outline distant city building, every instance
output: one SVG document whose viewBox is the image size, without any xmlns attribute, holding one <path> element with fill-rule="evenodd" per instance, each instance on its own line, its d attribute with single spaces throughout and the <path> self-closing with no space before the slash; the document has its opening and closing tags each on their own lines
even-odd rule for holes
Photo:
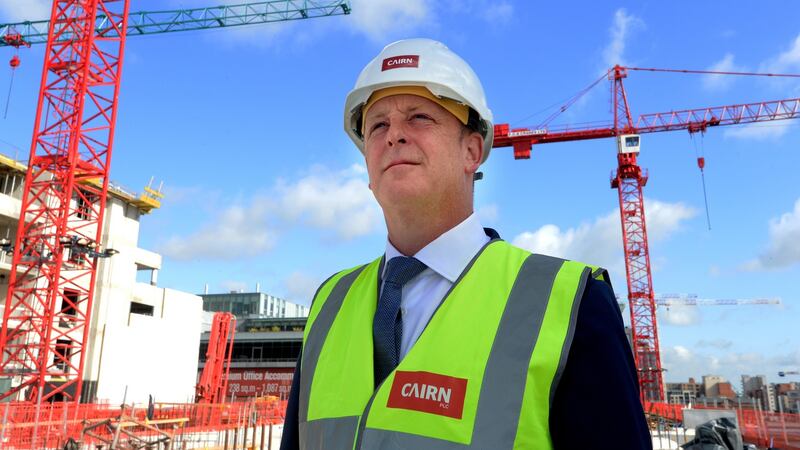
<svg viewBox="0 0 800 450">
<path fill-rule="evenodd" d="M 747 375 L 742 375 L 742 397 L 756 400 L 760 405 L 761 409 L 768 411 L 775 411 L 777 407 L 775 396 L 774 386 L 768 384 L 764 375 L 751 376 Z"/>
<path fill-rule="evenodd" d="M 720 397 L 720 384 L 727 382 L 723 377 L 715 375 L 703 375 L 702 380 L 704 395 L 706 398 Z"/>
<path fill-rule="evenodd" d="M 222 294 L 201 294 L 203 301 L 203 310 L 213 312 L 231 312 L 238 318 L 291 318 L 308 316 L 308 307 L 291 302 L 266 293 L 258 292 L 231 292 Z"/>
<path fill-rule="evenodd" d="M 232 352 L 227 398 L 257 397 L 267 395 L 272 395 L 284 399 L 288 397 L 296 364 L 302 345 L 303 334 L 307 318 L 247 318 L 238 320 Z M 205 365 L 210 333 L 206 332 L 201 335 L 199 354 L 199 364 L 198 371 L 202 371 Z"/>
<path fill-rule="evenodd" d="M 713 375 L 704 375 L 701 383 L 697 383 L 694 378 L 689 378 L 688 382 L 674 383 L 665 383 L 667 402 L 673 404 L 688 405 L 693 404 L 729 408 L 737 408 L 747 410 L 757 410 L 798 414 L 800 410 L 800 383 L 794 382 L 768 384 L 765 375 L 752 376 L 746 375 L 741 376 L 742 384 L 742 390 L 741 394 L 735 391 L 730 383 L 721 376 Z"/>
<path fill-rule="evenodd" d="M 738 397 L 735 391 L 734 391 L 730 382 L 725 381 L 717 384 L 717 397 L 731 399 L 729 400 L 734 400 Z"/>
<path fill-rule="evenodd" d="M 775 393 L 777 407 L 777 411 L 787 413 L 800 413 L 800 383 L 794 382 L 782 383 L 773 384 L 773 389 Z"/>
<path fill-rule="evenodd" d="M 703 397 L 704 393 L 702 384 L 696 382 L 694 378 L 689 378 L 688 383 L 666 383 L 666 395 L 668 403 L 675 404 L 687 405 L 696 403 L 698 398 Z"/>
</svg>

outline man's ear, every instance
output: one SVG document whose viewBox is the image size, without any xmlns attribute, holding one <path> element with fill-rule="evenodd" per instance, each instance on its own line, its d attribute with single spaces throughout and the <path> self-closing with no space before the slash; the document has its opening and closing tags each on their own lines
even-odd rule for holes
<svg viewBox="0 0 800 450">
<path fill-rule="evenodd" d="M 468 173 L 473 173 L 477 171 L 481 163 L 483 155 L 484 149 L 483 150 L 484 141 L 483 137 L 477 132 L 472 132 L 464 138 L 464 145 L 466 146 L 465 159 L 465 171 Z"/>
</svg>

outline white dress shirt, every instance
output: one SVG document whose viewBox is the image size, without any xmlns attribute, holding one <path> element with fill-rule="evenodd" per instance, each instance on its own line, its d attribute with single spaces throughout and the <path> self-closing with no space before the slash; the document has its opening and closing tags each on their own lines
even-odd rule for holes
<svg viewBox="0 0 800 450">
<path fill-rule="evenodd" d="M 427 266 L 425 270 L 405 284 L 402 289 L 401 306 L 403 326 L 400 360 L 406 355 L 427 325 L 443 298 L 475 255 L 490 239 L 485 233 L 477 216 L 473 213 L 466 219 L 434 240 L 413 256 Z M 387 240 L 385 257 L 386 263 L 393 257 L 404 256 Z M 384 275 L 386 268 L 384 264 Z"/>
</svg>

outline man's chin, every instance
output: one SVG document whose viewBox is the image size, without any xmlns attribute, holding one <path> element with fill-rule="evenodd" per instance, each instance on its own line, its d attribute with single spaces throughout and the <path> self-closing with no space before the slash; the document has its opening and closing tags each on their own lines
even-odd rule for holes
<svg viewBox="0 0 800 450">
<path fill-rule="evenodd" d="M 430 196 L 418 183 L 408 182 L 402 183 L 394 183 L 383 187 L 382 192 L 376 196 L 379 200 L 379 202 L 384 209 L 389 208 L 406 207 L 424 203 L 424 200 Z"/>
</svg>

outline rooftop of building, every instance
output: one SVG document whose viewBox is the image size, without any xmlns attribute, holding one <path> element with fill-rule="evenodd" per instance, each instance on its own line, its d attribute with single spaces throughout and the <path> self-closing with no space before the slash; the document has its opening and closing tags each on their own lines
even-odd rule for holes
<svg viewBox="0 0 800 450">
<path fill-rule="evenodd" d="M 153 189 L 151 185 L 144 187 L 143 192 L 139 194 L 110 180 L 108 186 L 108 194 L 138 208 L 142 214 L 146 214 L 160 207 L 160 200 L 164 197 L 160 189 Z M 27 172 L 28 166 L 21 162 L 0 153 L 0 171 L 9 172 L 17 172 L 24 176 Z M 102 188 L 99 179 L 93 179 L 85 182 L 99 188 Z"/>
<path fill-rule="evenodd" d="M 267 317 L 253 318 L 240 318 L 237 323 L 235 341 L 250 340 L 261 340 L 302 339 L 302 335 L 307 321 L 307 317 Z M 211 332 L 204 332 L 200 341 L 207 342 Z"/>
</svg>

